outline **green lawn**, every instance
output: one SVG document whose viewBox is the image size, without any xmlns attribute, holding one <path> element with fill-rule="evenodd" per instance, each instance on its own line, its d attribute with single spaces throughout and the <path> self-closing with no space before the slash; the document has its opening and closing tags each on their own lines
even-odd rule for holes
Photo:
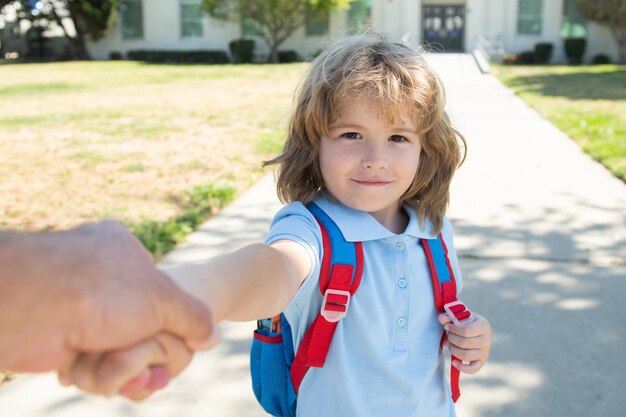
<svg viewBox="0 0 626 417">
<path fill-rule="evenodd" d="M 513 66 L 493 65 L 494 73 L 504 83 L 512 89 L 524 100 L 577 142 L 585 152 L 603 164 L 616 176 L 626 181 L 626 65 L 574 66 Z"/>
<path fill-rule="evenodd" d="M 27 230 L 54 230 L 72 227 L 80 223 L 109 218 L 119 219 L 131 227 L 156 255 L 163 253 L 214 212 L 263 176 L 262 162 L 280 151 L 294 90 L 305 69 L 306 64 L 257 65 L 155 65 L 126 61 L 56 63 L 0 65 L 0 183 L 0 224 L 0 228 Z"/>
</svg>

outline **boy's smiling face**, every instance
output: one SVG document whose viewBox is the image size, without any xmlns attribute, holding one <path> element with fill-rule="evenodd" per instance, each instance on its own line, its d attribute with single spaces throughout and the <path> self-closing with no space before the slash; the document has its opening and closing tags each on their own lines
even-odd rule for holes
<svg viewBox="0 0 626 417">
<path fill-rule="evenodd" d="M 374 98 L 365 98 L 346 100 L 340 105 L 337 119 L 333 121 L 328 130 L 329 134 L 321 140 L 319 155 L 320 167 L 326 189 L 340 202 L 354 209 L 368 212 L 387 228 L 397 233 L 403 232 L 407 222 L 400 208 L 400 199 L 411 184 L 416 174 L 419 163 L 421 148 L 420 138 L 414 117 L 410 112 L 405 112 L 395 121 L 390 123 L 384 119 L 379 111 L 379 104 Z"/>
</svg>

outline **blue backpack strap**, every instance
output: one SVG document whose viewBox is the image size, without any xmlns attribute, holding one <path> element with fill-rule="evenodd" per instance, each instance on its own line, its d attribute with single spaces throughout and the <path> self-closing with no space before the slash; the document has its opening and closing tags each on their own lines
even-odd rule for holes
<svg viewBox="0 0 626 417">
<path fill-rule="evenodd" d="M 347 242 L 338 227 L 326 213 L 316 205 L 312 203 L 306 207 L 312 212 L 319 224 L 322 233 L 323 247 L 323 255 L 319 283 L 320 291 L 323 296 L 322 306 L 320 313 L 305 334 L 291 367 L 291 377 L 295 392 L 299 391 L 300 384 L 310 367 L 323 367 L 338 322 L 346 316 L 351 296 L 355 293 L 360 284 L 363 270 L 363 251 L 361 242 Z"/>
</svg>

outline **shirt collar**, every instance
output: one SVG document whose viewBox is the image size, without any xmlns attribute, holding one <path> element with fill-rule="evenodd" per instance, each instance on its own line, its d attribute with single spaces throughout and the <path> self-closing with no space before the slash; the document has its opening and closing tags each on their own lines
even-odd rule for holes
<svg viewBox="0 0 626 417">
<path fill-rule="evenodd" d="M 409 216 L 409 222 L 404 232 L 400 234 L 396 234 L 381 225 L 370 213 L 353 209 L 331 199 L 322 194 L 315 199 L 314 203 L 320 207 L 337 225 L 341 231 L 346 241 L 353 242 L 375 240 L 397 236 L 408 236 L 417 238 L 434 239 L 433 228 L 432 223 L 427 219 L 423 229 L 419 223 L 419 219 L 416 212 L 413 208 L 406 206 L 402 207 Z"/>
</svg>

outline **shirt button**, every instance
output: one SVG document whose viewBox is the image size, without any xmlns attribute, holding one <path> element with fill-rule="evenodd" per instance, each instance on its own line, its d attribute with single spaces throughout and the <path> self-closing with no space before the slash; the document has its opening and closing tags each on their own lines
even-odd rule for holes
<svg viewBox="0 0 626 417">
<path fill-rule="evenodd" d="M 397 321 L 398 326 L 400 327 L 404 327 L 406 323 L 406 319 L 404 317 L 400 317 Z"/>
<path fill-rule="evenodd" d="M 398 282 L 399 287 L 402 288 L 406 288 L 407 286 L 407 280 L 403 278 L 401 278 Z"/>
<path fill-rule="evenodd" d="M 397 251 L 403 251 L 405 246 L 404 245 L 402 242 L 397 242 L 399 243 L 396 243 L 395 247 Z"/>
</svg>

